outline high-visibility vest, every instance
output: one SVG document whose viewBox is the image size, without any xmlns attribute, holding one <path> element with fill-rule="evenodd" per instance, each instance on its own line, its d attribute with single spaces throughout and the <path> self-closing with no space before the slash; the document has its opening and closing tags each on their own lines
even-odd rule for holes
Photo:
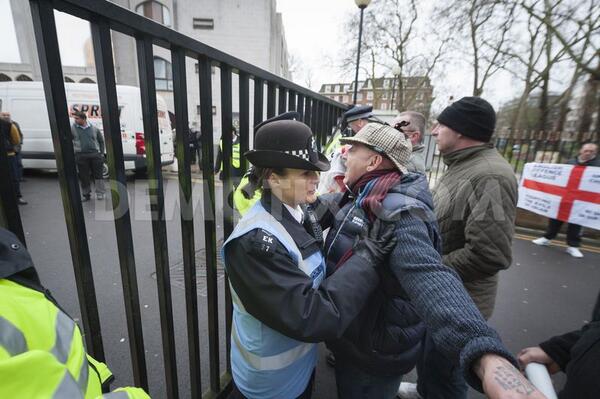
<svg viewBox="0 0 600 399">
<path fill-rule="evenodd" d="M 340 140 L 342 137 L 342 133 L 341 131 L 337 131 L 334 135 L 331 140 L 327 145 L 325 149 L 324 155 L 329 159 L 331 159 L 332 154 L 341 146 Z"/>
<path fill-rule="evenodd" d="M 243 188 L 248 184 L 249 180 L 247 176 L 244 176 L 235 190 L 233 196 L 233 201 L 235 209 L 239 212 L 241 216 L 244 216 L 251 207 L 261 198 L 262 192 L 260 188 L 256 190 L 254 196 L 249 199 L 245 198 L 242 192 L 242 188 Z"/>
<path fill-rule="evenodd" d="M 244 396 L 259 399 L 292 398 L 300 396 L 307 386 L 317 361 L 317 344 L 297 341 L 269 327 L 247 312 L 243 303 L 235 292 L 235 288 L 231 286 L 233 306 L 233 319 L 231 333 L 231 365 L 234 382 Z M 319 250 L 304 260 L 293 239 L 284 227 L 257 202 L 240 221 L 224 244 L 224 248 L 234 239 L 259 228 L 275 236 L 289 252 L 291 258 L 295 260 L 299 269 L 312 279 L 314 289 L 319 286 L 325 275 L 325 264 L 323 256 Z M 224 256 L 226 268 L 231 266 Z M 282 314 L 288 310 L 281 309 Z"/>
<path fill-rule="evenodd" d="M 240 148 L 239 139 L 238 141 L 232 144 L 232 154 L 231 161 L 233 168 L 239 169 L 240 167 Z M 220 148 L 222 153 L 223 153 L 223 149 L 222 140 L 220 142 Z"/>
<path fill-rule="evenodd" d="M 102 395 L 102 385 L 111 378 L 112 374 L 106 365 L 87 355 L 82 336 L 78 326 L 73 320 L 40 292 L 23 286 L 7 279 L 0 279 L 0 398 L 73 398 L 77 399 L 116 398 L 145 399 L 150 397 L 140 388 L 120 388 L 109 394 Z"/>
</svg>

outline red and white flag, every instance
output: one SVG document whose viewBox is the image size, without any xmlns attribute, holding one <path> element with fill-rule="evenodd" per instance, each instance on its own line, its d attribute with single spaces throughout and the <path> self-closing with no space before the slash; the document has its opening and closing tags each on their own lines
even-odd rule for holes
<svg viewBox="0 0 600 399">
<path fill-rule="evenodd" d="M 522 208 L 547 217 L 600 230 L 600 167 L 594 167 L 575 165 L 535 163 L 527 163 L 524 168 L 519 189 L 518 207 Z"/>
</svg>

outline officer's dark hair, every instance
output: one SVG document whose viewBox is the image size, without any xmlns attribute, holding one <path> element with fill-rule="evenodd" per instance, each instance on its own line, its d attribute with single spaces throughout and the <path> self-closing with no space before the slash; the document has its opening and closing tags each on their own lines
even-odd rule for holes
<svg viewBox="0 0 600 399">
<path fill-rule="evenodd" d="M 243 196 L 247 199 L 253 198 L 257 189 L 268 189 L 265 184 L 269 176 L 273 173 L 283 176 L 285 175 L 285 169 L 281 168 L 268 168 L 258 167 L 252 166 L 247 175 L 248 179 L 248 183 L 244 186 L 241 189 Z"/>
</svg>

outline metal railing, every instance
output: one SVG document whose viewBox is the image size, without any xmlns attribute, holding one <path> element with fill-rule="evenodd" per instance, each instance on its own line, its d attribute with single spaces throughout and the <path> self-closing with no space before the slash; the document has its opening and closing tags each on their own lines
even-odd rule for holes
<svg viewBox="0 0 600 399">
<path fill-rule="evenodd" d="M 497 149 L 512 167 L 516 175 L 520 176 L 525 164 L 529 162 L 548 163 L 564 163 L 577 155 L 582 143 L 589 141 L 597 142 L 599 136 L 593 132 L 581 133 L 575 133 L 567 135 L 556 132 L 532 131 L 527 131 L 505 137 L 496 137 L 491 139 Z M 442 175 L 446 167 L 435 145 L 426 145 L 427 151 L 425 158 L 429 161 L 427 175 L 432 187 Z"/>
<path fill-rule="evenodd" d="M 253 119 L 255 125 L 265 119 L 264 92 L 266 86 L 266 118 L 288 110 L 296 110 L 315 133 L 319 149 L 343 111 L 343 105 L 168 28 L 110 2 L 101 0 L 30 0 L 33 22 L 69 240 L 87 349 L 97 359 L 104 360 L 104 349 L 84 218 L 76 169 L 54 12 L 56 10 L 90 21 L 109 172 L 113 210 L 125 205 L 126 209 L 114 218 L 116 238 L 123 290 L 134 385 L 148 390 L 148 380 L 132 232 L 119 117 L 111 38 L 111 30 L 135 38 L 142 109 L 153 239 L 167 398 L 177 398 L 179 394 L 168 254 L 163 185 L 153 55 L 153 45 L 171 50 L 174 108 L 177 130 L 175 151 L 178 164 L 179 195 L 182 204 L 190 204 L 192 195 L 190 163 L 186 69 L 186 57 L 197 59 L 199 67 L 198 78 L 201 122 L 204 219 L 208 300 L 209 380 L 208 390 L 202 389 L 201 368 L 193 211 L 191 206 L 180 206 L 187 327 L 187 339 L 191 397 L 223 397 L 231 388 L 230 364 L 228 359 L 225 373 L 221 375 L 219 364 L 219 339 L 225 337 L 228 358 L 232 308 L 227 278 L 224 279 L 226 330 L 224 334 L 219 330 L 215 196 L 211 67 L 220 68 L 221 116 L 223 154 L 223 203 L 232 190 L 231 170 L 232 144 L 232 74 L 237 74 L 239 82 L 239 127 L 241 155 L 250 148 L 250 80 L 254 80 Z M 0 193 L 0 222 L 23 237 L 19 213 L 12 190 L 2 173 Z M 233 209 L 223 207 L 223 233 L 226 238 L 233 230 Z M 4 171 L 6 152 L 0 152 L 0 165 Z M 242 157 L 242 168 L 247 168 L 247 161 Z"/>
</svg>

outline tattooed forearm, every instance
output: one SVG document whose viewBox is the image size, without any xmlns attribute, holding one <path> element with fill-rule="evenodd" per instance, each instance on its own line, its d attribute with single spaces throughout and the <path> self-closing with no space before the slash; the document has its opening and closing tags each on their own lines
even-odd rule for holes
<svg viewBox="0 0 600 399">
<path fill-rule="evenodd" d="M 526 395 L 532 394 L 537 391 L 534 386 L 517 370 L 513 366 L 510 367 L 499 365 L 493 371 L 494 378 L 505 391 L 511 391 Z"/>
</svg>

